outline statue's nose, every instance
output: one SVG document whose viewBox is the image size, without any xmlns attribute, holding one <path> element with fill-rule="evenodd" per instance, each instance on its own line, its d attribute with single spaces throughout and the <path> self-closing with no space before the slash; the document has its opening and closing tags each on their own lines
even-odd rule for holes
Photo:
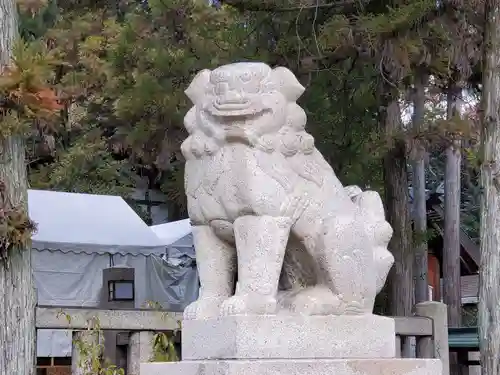
<svg viewBox="0 0 500 375">
<path fill-rule="evenodd" d="M 218 101 L 225 103 L 241 103 L 245 101 L 244 97 L 240 91 L 240 90 L 235 89 L 230 87 L 227 83 L 219 83 L 216 90 L 218 98 Z"/>
<path fill-rule="evenodd" d="M 216 84 L 216 93 L 218 96 L 222 96 L 225 95 L 226 92 L 230 91 L 230 88 L 228 83 L 226 82 L 220 82 Z"/>
<path fill-rule="evenodd" d="M 223 100 L 228 103 L 240 103 L 246 100 L 244 98 L 241 94 L 241 93 L 235 90 L 230 90 L 232 91 L 227 91 L 223 97 L 224 98 Z"/>
</svg>

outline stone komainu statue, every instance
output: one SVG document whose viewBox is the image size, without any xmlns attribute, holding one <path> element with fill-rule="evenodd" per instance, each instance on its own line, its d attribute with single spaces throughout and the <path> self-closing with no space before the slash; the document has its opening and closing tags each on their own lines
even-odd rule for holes
<svg viewBox="0 0 500 375">
<path fill-rule="evenodd" d="M 185 116 L 185 126 L 190 135 L 182 144 L 182 152 L 186 159 L 185 185 L 201 284 L 199 299 L 187 307 L 184 314 L 186 319 L 199 319 L 238 314 L 273 314 L 279 311 L 315 315 L 340 314 L 368 314 L 372 312 L 375 296 L 381 289 L 394 260 L 386 248 L 393 232 L 385 217 L 381 200 L 377 192 L 363 191 L 356 187 L 343 187 L 330 166 L 314 146 L 314 138 L 305 131 L 306 113 L 295 103 L 305 90 L 290 71 L 282 66 L 272 69 L 264 63 L 237 63 L 199 72 L 185 92 L 194 105 Z M 234 282 L 236 271 L 238 275 L 236 289 Z"/>
</svg>

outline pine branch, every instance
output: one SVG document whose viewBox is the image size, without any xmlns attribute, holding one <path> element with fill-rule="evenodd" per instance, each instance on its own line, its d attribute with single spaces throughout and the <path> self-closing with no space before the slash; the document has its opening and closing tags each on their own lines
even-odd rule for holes
<svg viewBox="0 0 500 375">
<path fill-rule="evenodd" d="M 361 8 L 368 4 L 371 0 L 338 0 L 334 1 L 320 0 L 268 0 L 264 1 L 252 0 L 225 0 L 224 3 L 233 7 L 241 11 L 264 12 L 272 12 L 276 13 L 302 11 L 309 10 L 326 9 L 337 8 L 337 13 L 350 13 L 353 8 Z"/>
</svg>

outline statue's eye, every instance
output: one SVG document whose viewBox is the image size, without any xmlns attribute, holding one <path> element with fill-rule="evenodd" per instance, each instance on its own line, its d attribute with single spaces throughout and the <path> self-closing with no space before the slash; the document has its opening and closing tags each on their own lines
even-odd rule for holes
<svg viewBox="0 0 500 375">
<path fill-rule="evenodd" d="M 252 79 L 252 74 L 250 72 L 247 72 L 243 73 L 240 77 L 241 81 L 245 83 L 250 82 Z"/>
<path fill-rule="evenodd" d="M 223 82 L 227 80 L 229 76 L 229 74 L 223 71 L 217 71 L 219 72 L 214 72 L 213 77 L 213 82 L 216 83 Z"/>
</svg>

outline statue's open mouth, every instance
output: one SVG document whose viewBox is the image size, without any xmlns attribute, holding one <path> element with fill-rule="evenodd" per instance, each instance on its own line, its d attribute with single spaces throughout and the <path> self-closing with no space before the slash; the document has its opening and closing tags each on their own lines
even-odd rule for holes
<svg viewBox="0 0 500 375">
<path fill-rule="evenodd" d="M 237 97 L 233 98 L 221 98 L 219 97 L 212 101 L 211 105 L 207 109 L 210 113 L 212 115 L 216 117 L 230 117 L 251 116 L 255 116 L 263 112 L 264 108 L 263 108 L 262 104 L 257 101 L 246 98 Z"/>
<path fill-rule="evenodd" d="M 248 133 L 253 128 L 255 119 L 259 119 L 265 122 L 272 117 L 272 111 L 268 109 L 261 109 L 258 111 L 255 110 L 255 106 L 251 106 L 252 111 L 244 110 L 221 111 L 212 106 L 210 106 L 205 110 L 198 113 L 205 121 L 209 121 L 217 127 L 223 130 L 226 142 L 233 142 L 249 144 L 251 143 Z"/>
<path fill-rule="evenodd" d="M 224 126 L 228 126 L 232 127 L 237 126 L 244 126 L 247 122 L 259 117 L 264 117 L 272 112 L 268 110 L 263 108 L 256 108 L 253 106 L 245 109 L 229 109 L 221 110 L 214 107 L 210 107 L 209 109 L 204 112 L 204 116 L 214 122 Z"/>
<path fill-rule="evenodd" d="M 216 99 L 213 103 L 214 108 L 215 108 L 221 111 L 247 110 L 252 105 L 252 101 L 248 100 L 237 99 L 233 100 L 222 100 Z"/>
</svg>

